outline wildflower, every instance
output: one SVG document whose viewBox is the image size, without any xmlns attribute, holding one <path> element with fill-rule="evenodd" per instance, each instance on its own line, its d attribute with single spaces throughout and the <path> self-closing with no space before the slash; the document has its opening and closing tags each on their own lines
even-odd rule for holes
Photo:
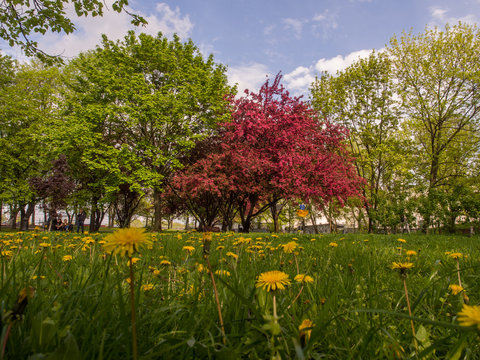
<svg viewBox="0 0 480 360">
<path fill-rule="evenodd" d="M 305 340 L 305 342 L 309 340 L 311 335 L 311 329 L 314 325 L 314 324 L 311 320 L 307 319 L 304 319 L 300 325 L 299 324 L 300 338 Z"/>
<path fill-rule="evenodd" d="M 105 251 L 114 253 L 123 256 L 126 254 L 131 257 L 140 246 L 152 243 L 148 239 L 143 229 L 133 228 L 127 228 L 118 230 L 111 234 L 105 237 L 106 244 L 104 246 Z"/>
<path fill-rule="evenodd" d="M 294 251 L 298 244 L 294 241 L 292 241 L 288 243 L 283 245 L 283 249 L 285 253 L 292 253 Z"/>
<path fill-rule="evenodd" d="M 169 260 L 164 260 L 166 259 L 160 261 L 160 265 L 164 266 L 168 266 L 172 264 L 171 263 Z"/>
<path fill-rule="evenodd" d="M 415 264 L 407 262 L 405 263 L 398 262 L 393 262 L 391 266 L 392 269 L 397 269 L 400 271 L 400 275 L 401 275 L 404 277 L 406 277 L 406 272 L 407 270 L 412 268 L 414 265 Z"/>
<path fill-rule="evenodd" d="M 284 290 L 286 286 L 290 285 L 289 275 L 280 271 L 275 270 L 260 274 L 257 279 L 256 286 L 257 288 L 261 287 L 268 292 L 277 290 Z"/>
<path fill-rule="evenodd" d="M 465 289 L 461 286 L 456 284 L 452 284 L 447 288 L 453 293 L 451 294 L 456 295 L 460 293 L 460 292 L 464 290 Z"/>
<path fill-rule="evenodd" d="M 39 244 L 40 247 L 45 248 L 52 246 L 50 245 L 52 244 L 48 243 L 43 242 Z"/>
<path fill-rule="evenodd" d="M 1 256 L 4 257 L 11 257 L 13 254 L 13 252 L 9 250 L 2 250 L 1 252 Z"/>
<path fill-rule="evenodd" d="M 143 286 L 141 287 L 143 291 L 147 291 L 152 290 L 154 289 L 154 285 L 152 284 L 143 284 L 145 285 L 141 285 Z"/>
<path fill-rule="evenodd" d="M 305 274 L 299 274 L 295 276 L 294 279 L 296 282 L 305 283 L 313 283 L 314 281 L 312 277 Z"/>
<path fill-rule="evenodd" d="M 413 263 L 409 263 L 393 262 L 391 266 L 392 269 L 396 269 L 403 270 L 411 269 L 414 265 Z"/>
<path fill-rule="evenodd" d="M 129 261 L 129 266 L 131 261 L 131 264 L 135 264 L 142 259 L 139 258 L 137 257 L 132 257 Z"/>
<path fill-rule="evenodd" d="M 448 256 L 453 259 L 457 259 L 457 260 L 463 257 L 463 255 L 464 254 L 460 253 L 456 252 L 458 253 L 450 253 Z"/>
<path fill-rule="evenodd" d="M 397 241 L 402 243 L 406 243 L 406 240 L 404 239 L 399 238 L 398 240 L 397 238 Z"/>
<path fill-rule="evenodd" d="M 238 255 L 232 252 L 228 252 L 227 251 L 226 256 L 232 257 L 230 258 L 238 259 Z"/>
<path fill-rule="evenodd" d="M 74 258 L 73 257 L 72 255 L 66 255 L 62 257 L 62 260 L 65 262 L 70 261 Z"/>
<path fill-rule="evenodd" d="M 226 247 L 222 245 L 219 246 L 215 249 L 219 251 L 224 249 Z"/>
<path fill-rule="evenodd" d="M 223 276 L 231 276 L 230 272 L 225 270 L 216 270 L 215 273 L 216 275 Z"/>
<path fill-rule="evenodd" d="M 417 254 L 417 252 L 413 250 L 408 250 L 406 253 L 407 256 L 416 256 Z"/>
<path fill-rule="evenodd" d="M 188 246 L 183 246 L 182 250 L 188 251 L 187 252 L 191 255 L 195 250 L 196 249 L 192 246 L 190 246 L 186 245 Z"/>
<path fill-rule="evenodd" d="M 332 242 L 328 244 L 330 245 L 328 246 L 333 247 L 338 247 L 338 244 L 336 242 Z"/>
<path fill-rule="evenodd" d="M 476 325 L 478 330 L 480 330 L 480 306 L 471 306 L 464 304 L 462 309 L 458 314 L 458 320 L 461 326 L 472 326 Z"/>
</svg>

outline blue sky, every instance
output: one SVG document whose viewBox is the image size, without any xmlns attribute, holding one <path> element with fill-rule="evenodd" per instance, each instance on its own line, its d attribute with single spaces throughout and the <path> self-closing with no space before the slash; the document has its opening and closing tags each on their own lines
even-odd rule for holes
<svg viewBox="0 0 480 360">
<path fill-rule="evenodd" d="M 294 94 L 308 96 L 308 87 L 316 75 L 325 70 L 333 73 L 346 67 L 360 56 L 366 56 L 372 49 L 381 50 L 393 35 L 399 35 L 404 31 L 423 32 L 426 26 L 444 27 L 446 23 L 454 24 L 461 21 L 473 24 L 480 20 L 480 0 L 272 0 L 182 0 L 152 1 L 130 0 L 130 9 L 146 17 L 150 24 L 135 31 L 155 34 L 159 31 L 170 38 L 175 32 L 185 39 L 190 37 L 205 55 L 213 53 L 216 61 L 227 65 L 230 83 L 238 83 L 240 90 L 244 88 L 257 89 L 267 74 L 271 76 L 282 70 L 286 87 Z M 42 48 L 53 54 L 62 54 L 68 57 L 74 56 L 80 51 L 94 48 L 99 43 L 102 32 L 112 39 L 122 38 L 131 26 L 127 15 L 107 10 L 103 18 L 83 18 L 76 21 L 78 31 L 71 35 L 50 34 L 40 39 L 39 43 Z M 3 51 L 18 58 L 22 58 L 20 50 L 2 46 Z M 113 1 L 107 0 L 107 5 Z"/>
</svg>

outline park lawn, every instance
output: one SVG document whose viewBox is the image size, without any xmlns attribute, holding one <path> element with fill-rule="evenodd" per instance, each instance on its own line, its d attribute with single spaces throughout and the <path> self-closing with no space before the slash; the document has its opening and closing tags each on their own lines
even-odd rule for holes
<svg viewBox="0 0 480 360">
<path fill-rule="evenodd" d="M 333 235 L 255 234 L 213 233 L 208 258 L 214 276 L 225 330 L 223 334 L 211 279 L 203 249 L 203 233 L 147 233 L 151 243 L 139 249 L 133 258 L 138 354 L 141 359 L 218 358 L 280 358 L 373 359 L 414 358 L 449 359 L 459 355 L 464 359 L 476 359 L 480 351 L 478 328 L 461 326 L 456 318 L 466 301 L 471 305 L 480 305 L 480 237 L 428 235 L 375 235 L 361 234 Z M 106 253 L 103 248 L 105 234 L 85 234 L 27 232 L 23 233 L 0 233 L 0 303 L 2 314 L 2 342 L 7 339 L 4 356 L 8 359 L 60 358 L 67 354 L 70 359 L 115 359 L 132 357 L 132 340 L 129 262 L 128 258 Z M 280 288 L 272 292 L 260 281 L 262 274 L 272 281 L 269 271 L 277 271 L 289 276 Z M 19 292 L 29 302 L 16 320 L 9 311 L 18 312 Z M 454 295 L 450 287 L 460 282 L 465 289 Z M 406 270 L 391 268 L 404 263 L 414 264 Z M 407 288 L 412 317 L 409 313 L 405 289 Z"/>
</svg>

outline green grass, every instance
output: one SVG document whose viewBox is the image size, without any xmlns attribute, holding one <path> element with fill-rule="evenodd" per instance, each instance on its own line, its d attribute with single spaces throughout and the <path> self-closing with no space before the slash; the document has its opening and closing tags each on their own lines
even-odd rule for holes
<svg viewBox="0 0 480 360">
<path fill-rule="evenodd" d="M 477 331 L 459 326 L 456 316 L 463 306 L 463 294 L 451 295 L 448 285 L 458 283 L 456 261 L 446 256 L 445 251 L 460 252 L 468 256 L 460 260 L 461 281 L 473 305 L 480 305 L 480 237 L 403 235 L 406 243 L 398 242 L 398 236 L 374 235 L 280 235 L 276 238 L 266 234 L 247 234 L 250 242 L 235 245 L 241 234 L 214 234 L 210 256 L 213 270 L 227 270 L 231 276 L 215 276 L 225 325 L 226 345 L 223 342 L 212 284 L 207 273 L 197 268 L 206 263 L 202 255 L 201 234 L 155 234 L 152 249 L 140 249 L 135 267 L 136 303 L 139 354 L 141 359 L 218 358 L 268 358 L 276 354 L 283 358 L 366 359 L 420 358 L 451 359 L 458 353 L 462 359 L 477 359 L 480 352 Z M 35 296 L 29 301 L 21 320 L 12 324 L 5 352 L 5 359 L 62 358 L 68 354 L 69 359 L 115 359 L 131 357 L 131 330 L 127 259 L 104 254 L 100 242 L 105 234 L 94 234 L 89 237 L 63 233 L 0 233 L 0 249 L 13 252 L 0 257 L 0 305 L 3 316 L 2 340 L 9 324 L 4 315 L 15 305 L 19 291 L 28 286 L 35 288 Z M 272 295 L 254 287 L 258 275 L 269 270 L 279 270 L 288 274 L 293 283 L 285 290 L 276 292 L 279 332 L 272 327 Z M 393 261 L 410 261 L 414 263 L 406 278 L 417 335 L 418 349 L 414 346 L 402 279 L 391 267 Z M 302 285 L 293 281 L 298 263 L 299 272 L 312 276 L 315 282 L 305 285 L 294 304 Z M 306 317 L 314 323 L 310 339 L 301 338 L 298 327 Z M 285 253 L 277 246 L 295 240 L 301 248 L 297 255 Z M 195 251 L 189 256 L 182 248 L 187 245 L 195 246 Z M 418 254 L 407 259 L 406 250 L 415 250 Z M 153 290 L 141 290 L 144 284 L 154 284 Z M 63 255 L 72 255 L 72 261 L 63 261 Z M 227 252 L 237 253 L 239 259 L 227 256 Z M 172 265 L 160 265 L 161 260 L 169 260 Z M 44 249 L 41 242 L 52 244 Z M 329 246 L 336 241 L 337 247 Z"/>
</svg>

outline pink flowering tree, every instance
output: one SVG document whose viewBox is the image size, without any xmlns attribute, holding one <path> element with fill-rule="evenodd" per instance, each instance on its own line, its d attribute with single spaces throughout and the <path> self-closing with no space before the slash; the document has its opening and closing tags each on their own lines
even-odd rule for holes
<svg viewBox="0 0 480 360">
<path fill-rule="evenodd" d="M 207 223 L 220 216 L 227 225 L 237 213 L 241 220 L 243 231 L 248 232 L 255 217 L 274 206 L 282 199 L 295 199 L 323 204 L 336 199 L 342 204 L 350 197 L 359 195 L 359 190 L 362 180 L 357 176 L 344 143 L 346 132 L 344 128 L 317 117 L 308 104 L 289 94 L 280 83 L 281 76 L 277 75 L 272 84 L 267 80 L 257 93 L 246 91 L 244 97 L 230 99 L 231 121 L 222 125 L 217 136 L 210 140 L 217 145 L 212 150 L 177 174 L 174 181 L 177 194 L 185 198 L 194 213 L 209 213 Z"/>
</svg>

